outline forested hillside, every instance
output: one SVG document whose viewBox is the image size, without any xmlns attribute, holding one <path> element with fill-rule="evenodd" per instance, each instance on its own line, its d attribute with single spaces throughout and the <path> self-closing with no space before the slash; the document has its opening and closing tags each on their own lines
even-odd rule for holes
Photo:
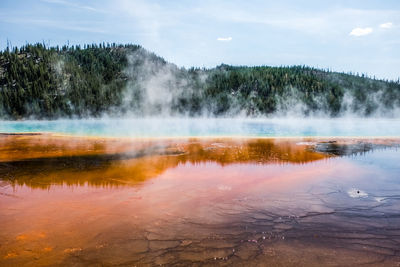
<svg viewBox="0 0 400 267">
<path fill-rule="evenodd" d="M 212 69 L 179 68 L 139 46 L 108 44 L 48 48 L 41 44 L 35 44 L 0 52 L 0 119 L 22 119 L 26 118 L 45 119 L 54 119 L 62 117 L 88 117 L 132 115 L 141 116 L 162 115 L 215 116 L 230 116 L 243 115 L 252 116 L 285 115 L 321 115 L 338 116 L 349 113 L 364 116 L 394 116 L 400 107 L 400 82 L 376 80 L 362 76 L 331 72 L 302 66 L 286 67 L 237 67 L 222 65 Z"/>
</svg>

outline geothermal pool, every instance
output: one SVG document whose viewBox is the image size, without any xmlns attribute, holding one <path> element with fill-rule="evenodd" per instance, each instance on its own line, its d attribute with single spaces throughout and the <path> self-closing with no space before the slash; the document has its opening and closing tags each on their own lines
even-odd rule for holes
<svg viewBox="0 0 400 267">
<path fill-rule="evenodd" d="M 235 132 L 241 122 L 226 120 L 221 124 L 214 122 L 172 124 L 164 122 L 153 128 L 144 121 L 133 124 L 131 119 L 127 124 L 109 124 L 102 121 L 32 122 L 9 122 L 0 124 L 0 185 L 0 266 L 30 265 L 35 266 L 65 265 L 70 266 L 102 265 L 145 266 L 163 265 L 284 266 L 353 266 L 362 264 L 372 266 L 397 266 L 400 262 L 400 142 L 398 127 L 392 120 L 382 120 L 373 127 L 373 122 L 346 124 L 337 121 L 306 125 L 298 122 L 296 126 L 281 122 L 247 121 Z"/>
<path fill-rule="evenodd" d="M 364 119 L 360 118 L 316 119 L 304 119 L 300 118 L 286 119 L 232 119 L 228 118 L 224 119 L 178 118 L 149 118 L 147 119 L 107 119 L 73 120 L 35 121 L 0 121 L 0 133 L 47 132 L 86 136 L 129 137 L 201 137 L 208 136 L 265 137 L 322 136 L 326 137 L 335 136 L 372 136 L 387 137 L 400 136 L 400 119 Z"/>
</svg>

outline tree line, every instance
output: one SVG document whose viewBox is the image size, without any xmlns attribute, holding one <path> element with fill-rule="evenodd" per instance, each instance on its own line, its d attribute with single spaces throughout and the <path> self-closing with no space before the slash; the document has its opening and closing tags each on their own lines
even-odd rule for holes
<svg viewBox="0 0 400 267">
<path fill-rule="evenodd" d="M 251 116 L 266 116 L 295 110 L 303 115 L 324 114 L 335 117 L 348 112 L 369 116 L 377 113 L 388 114 L 400 107 L 400 81 L 385 81 L 358 75 L 326 71 L 304 66 L 278 67 L 263 66 L 253 67 L 221 65 L 211 69 L 189 68 L 180 68 L 173 64 L 137 45 L 102 44 L 78 46 L 47 47 L 43 44 L 28 44 L 19 48 L 8 48 L 0 52 L 0 118 L 5 119 L 54 119 L 62 117 L 98 117 L 106 114 L 119 116 L 129 113 L 140 115 L 156 115 L 167 110 L 170 115 L 184 115 L 197 116 L 206 114 L 216 116 L 232 116 L 240 114 Z M 166 94 L 159 100 L 152 100 L 152 94 Z"/>
</svg>

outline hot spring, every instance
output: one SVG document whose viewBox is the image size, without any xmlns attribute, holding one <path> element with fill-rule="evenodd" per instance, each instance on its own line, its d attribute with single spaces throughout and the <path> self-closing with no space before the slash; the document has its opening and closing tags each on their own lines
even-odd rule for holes
<svg viewBox="0 0 400 267">
<path fill-rule="evenodd" d="M 65 265 L 69 266 L 104 265 L 144 266 L 165 265 L 191 266 L 204 265 L 243 266 L 247 265 L 322 266 L 372 265 L 395 266 L 400 262 L 400 119 L 204 119 L 174 118 L 150 119 L 112 119 L 37 121 L 4 121 L 0 123 L 0 266 L 28 265 L 43 266 Z"/>
<path fill-rule="evenodd" d="M 313 119 L 294 118 L 290 119 L 232 119 L 228 118 L 224 119 L 211 118 L 207 119 L 181 118 L 149 118 L 147 119 L 101 119 L 79 120 L 27 121 L 1 121 L 0 126 L 0 132 L 9 133 L 44 132 L 59 133 L 71 135 L 112 137 L 196 137 L 213 136 L 217 137 L 226 136 L 261 137 L 313 137 L 317 136 L 358 137 L 362 136 L 369 137 L 393 137 L 400 136 L 400 119 L 365 119 L 361 118 Z"/>
</svg>

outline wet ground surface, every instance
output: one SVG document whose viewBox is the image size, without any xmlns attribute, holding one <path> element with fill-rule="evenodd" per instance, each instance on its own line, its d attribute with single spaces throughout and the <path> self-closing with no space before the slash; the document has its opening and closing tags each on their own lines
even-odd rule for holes
<svg viewBox="0 0 400 267">
<path fill-rule="evenodd" d="M 143 140 L 58 137 L 49 135 L 2 135 L 0 141 L 0 266 L 26 265 L 31 266 L 63 265 L 72 266 L 150 266 L 161 265 L 174 266 L 203 265 L 250 266 L 349 266 L 360 265 L 383 266 L 400 266 L 400 160 L 399 141 L 395 139 L 230 139 L 215 139 Z"/>
</svg>

